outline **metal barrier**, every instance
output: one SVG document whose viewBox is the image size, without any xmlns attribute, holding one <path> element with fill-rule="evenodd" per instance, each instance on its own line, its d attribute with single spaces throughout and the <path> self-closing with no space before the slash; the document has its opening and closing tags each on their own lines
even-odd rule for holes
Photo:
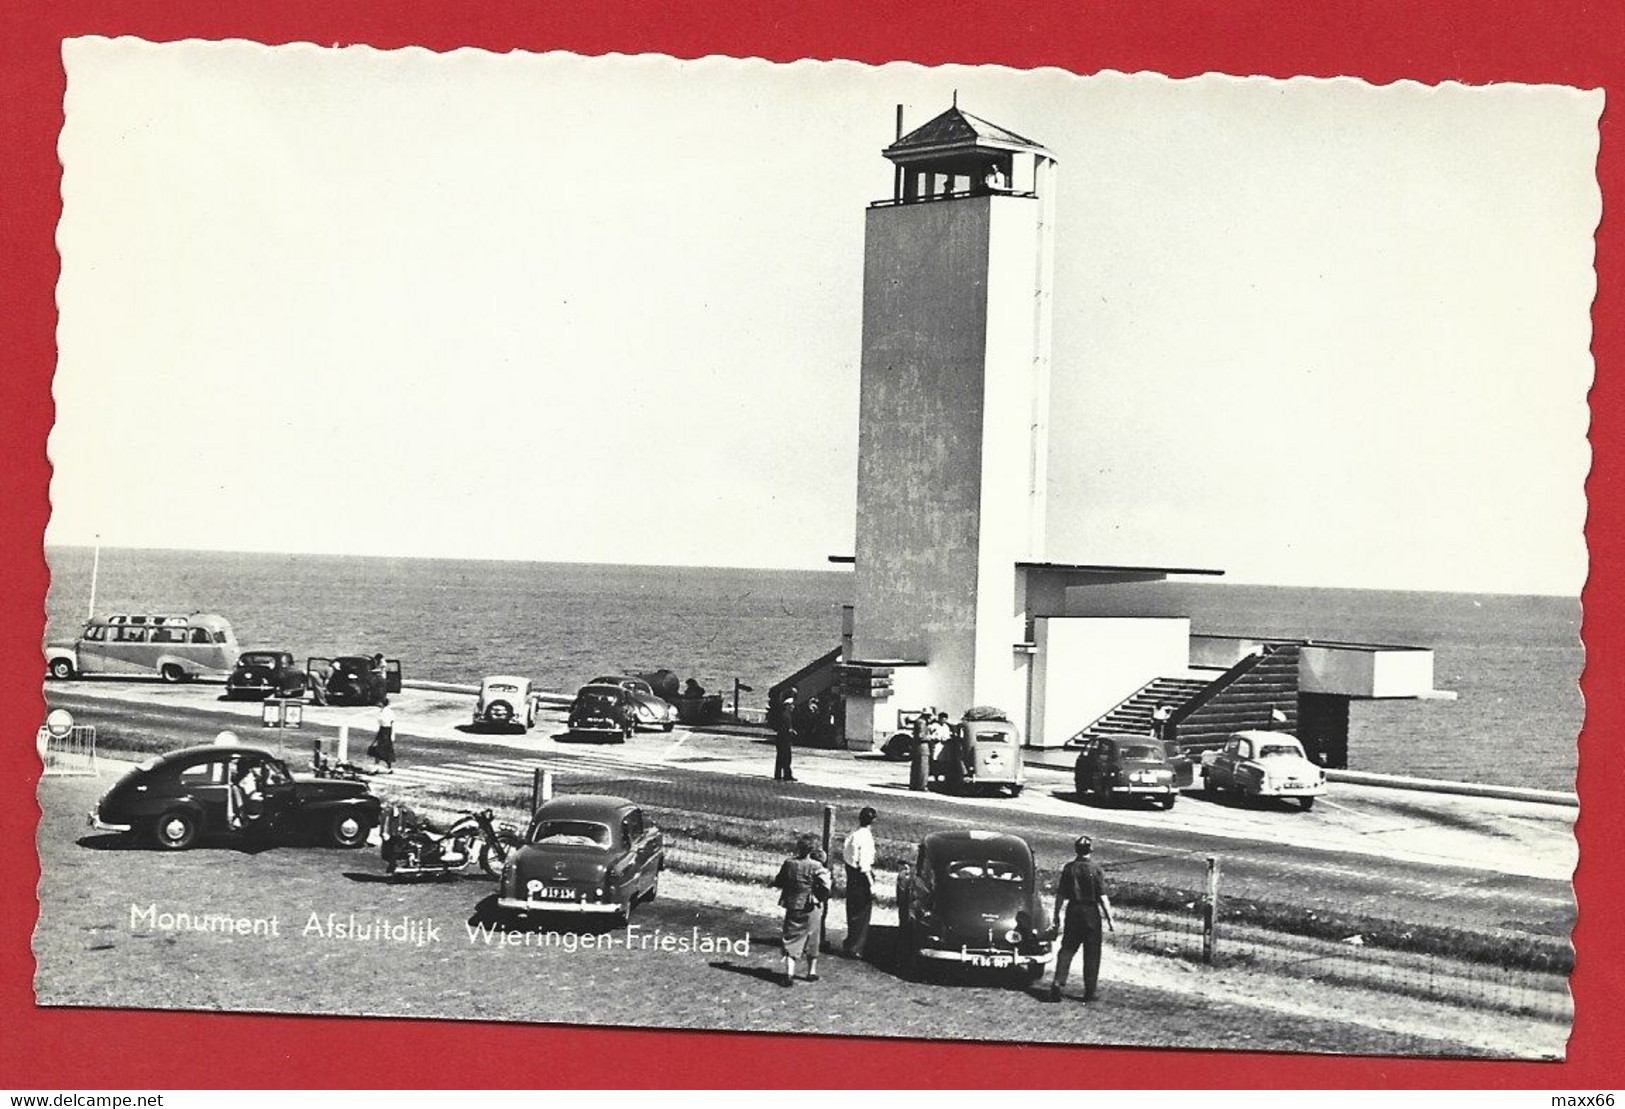
<svg viewBox="0 0 1625 1109">
<path fill-rule="evenodd" d="M 99 776 L 96 749 L 96 731 L 94 726 L 75 724 L 64 735 L 53 734 L 46 726 L 41 726 L 37 734 L 37 747 L 42 764 L 44 776 Z"/>
</svg>

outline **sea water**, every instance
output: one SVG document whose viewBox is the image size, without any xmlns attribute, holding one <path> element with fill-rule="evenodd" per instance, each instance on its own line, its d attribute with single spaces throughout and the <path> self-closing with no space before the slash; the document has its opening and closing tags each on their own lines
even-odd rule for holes
<svg viewBox="0 0 1625 1109">
<path fill-rule="evenodd" d="M 101 550 L 96 611 L 217 612 L 231 620 L 243 647 L 287 649 L 299 657 L 382 652 L 401 659 L 407 677 L 474 684 L 485 674 L 509 672 L 531 676 L 545 690 L 568 692 L 598 675 L 668 668 L 730 698 L 736 681 L 746 687 L 741 704 L 760 707 L 768 687 L 839 643 L 840 609 L 853 598 L 850 570 L 802 571 L 113 549 Z M 1089 594 L 1092 615 L 1190 616 L 1194 632 L 1320 639 L 1432 647 L 1436 652 L 1435 687 L 1458 693 L 1457 701 L 1355 702 L 1351 715 L 1350 763 L 1362 770 L 1559 789 L 1573 788 L 1583 704 L 1577 683 L 1584 662 L 1578 598 L 1306 588 L 1171 582 L 1100 587 Z M 73 638 L 86 616 L 93 554 L 88 548 L 53 548 L 46 552 L 53 576 L 47 599 L 47 639 Z"/>
</svg>

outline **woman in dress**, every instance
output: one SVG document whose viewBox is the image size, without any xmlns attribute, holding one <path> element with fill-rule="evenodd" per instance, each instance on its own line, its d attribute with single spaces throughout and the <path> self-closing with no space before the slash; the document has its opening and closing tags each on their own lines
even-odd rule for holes
<svg viewBox="0 0 1625 1109">
<path fill-rule="evenodd" d="M 817 962 L 821 941 L 822 909 L 830 894 L 831 879 L 817 838 L 809 833 L 798 837 L 795 857 L 786 859 L 772 884 L 782 891 L 778 902 L 785 911 L 782 932 L 784 959 L 784 986 L 788 987 L 794 984 L 796 963 L 804 954 L 807 961 L 807 982 L 818 981 Z"/>
<path fill-rule="evenodd" d="M 367 753 L 374 761 L 375 773 L 378 766 L 382 764 L 384 773 L 392 773 L 396 756 L 393 741 L 395 718 L 386 695 L 379 708 L 377 733 L 373 743 L 367 748 Z"/>
</svg>

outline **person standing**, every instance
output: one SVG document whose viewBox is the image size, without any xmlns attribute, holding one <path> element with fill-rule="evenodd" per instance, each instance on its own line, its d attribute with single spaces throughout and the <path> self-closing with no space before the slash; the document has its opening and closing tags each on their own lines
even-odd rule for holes
<svg viewBox="0 0 1625 1109">
<path fill-rule="evenodd" d="M 376 653 L 372 661 L 372 669 L 380 705 L 387 703 L 388 685 L 388 666 L 385 657 L 382 653 Z"/>
<path fill-rule="evenodd" d="M 1168 722 L 1172 715 L 1172 710 L 1167 704 L 1158 704 L 1154 709 L 1151 719 L 1151 737 L 1159 742 L 1164 740 Z"/>
<path fill-rule="evenodd" d="M 859 812 L 859 826 L 845 837 L 842 851 L 846 880 L 846 894 L 845 899 L 847 928 L 843 949 L 848 958 L 862 959 L 871 919 L 873 896 L 873 870 L 876 854 L 872 826 L 877 816 L 876 809 L 866 806 Z"/>
<path fill-rule="evenodd" d="M 374 740 L 367 750 L 367 755 L 373 759 L 375 771 L 380 763 L 384 766 L 384 773 L 392 773 L 395 754 L 393 739 L 395 720 L 387 695 L 380 705 L 377 718 L 377 732 Z"/>
<path fill-rule="evenodd" d="M 821 943 L 822 906 L 830 895 L 830 874 L 823 864 L 823 854 L 814 835 L 804 834 L 798 837 L 795 856 L 784 861 L 772 884 L 781 891 L 779 904 L 785 911 L 781 934 L 784 958 L 783 987 L 793 986 L 796 962 L 805 955 L 807 962 L 807 982 L 818 982 L 817 959 Z"/>
<path fill-rule="evenodd" d="M 1092 859 L 1092 839 L 1081 835 L 1075 842 L 1076 857 L 1061 870 L 1056 889 L 1055 919 L 1062 932 L 1062 939 L 1048 996 L 1048 1001 L 1059 1002 L 1070 971 L 1071 964 L 1081 947 L 1084 958 L 1084 1002 L 1095 1001 L 1103 937 L 1102 926 L 1114 930 L 1109 899 L 1106 890 L 1103 872 Z"/>
<path fill-rule="evenodd" d="M 934 720 L 929 721 L 926 730 L 926 737 L 929 748 L 930 765 L 933 771 L 939 775 L 944 773 L 945 765 L 941 760 L 943 750 L 951 738 L 948 712 L 939 712 Z"/>
<path fill-rule="evenodd" d="M 779 701 L 775 726 L 775 758 L 774 781 L 795 781 L 792 769 L 793 747 L 796 732 L 797 690 L 791 686 Z"/>
</svg>

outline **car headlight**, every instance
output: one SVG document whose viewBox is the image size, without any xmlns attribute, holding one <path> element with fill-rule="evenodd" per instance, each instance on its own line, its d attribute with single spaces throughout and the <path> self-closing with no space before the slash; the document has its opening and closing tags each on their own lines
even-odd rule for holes
<svg viewBox="0 0 1625 1109">
<path fill-rule="evenodd" d="M 1023 933 L 1018 929 L 1010 929 L 1004 935 L 1005 940 L 1012 944 L 1019 944 L 1024 937 Z"/>
</svg>

